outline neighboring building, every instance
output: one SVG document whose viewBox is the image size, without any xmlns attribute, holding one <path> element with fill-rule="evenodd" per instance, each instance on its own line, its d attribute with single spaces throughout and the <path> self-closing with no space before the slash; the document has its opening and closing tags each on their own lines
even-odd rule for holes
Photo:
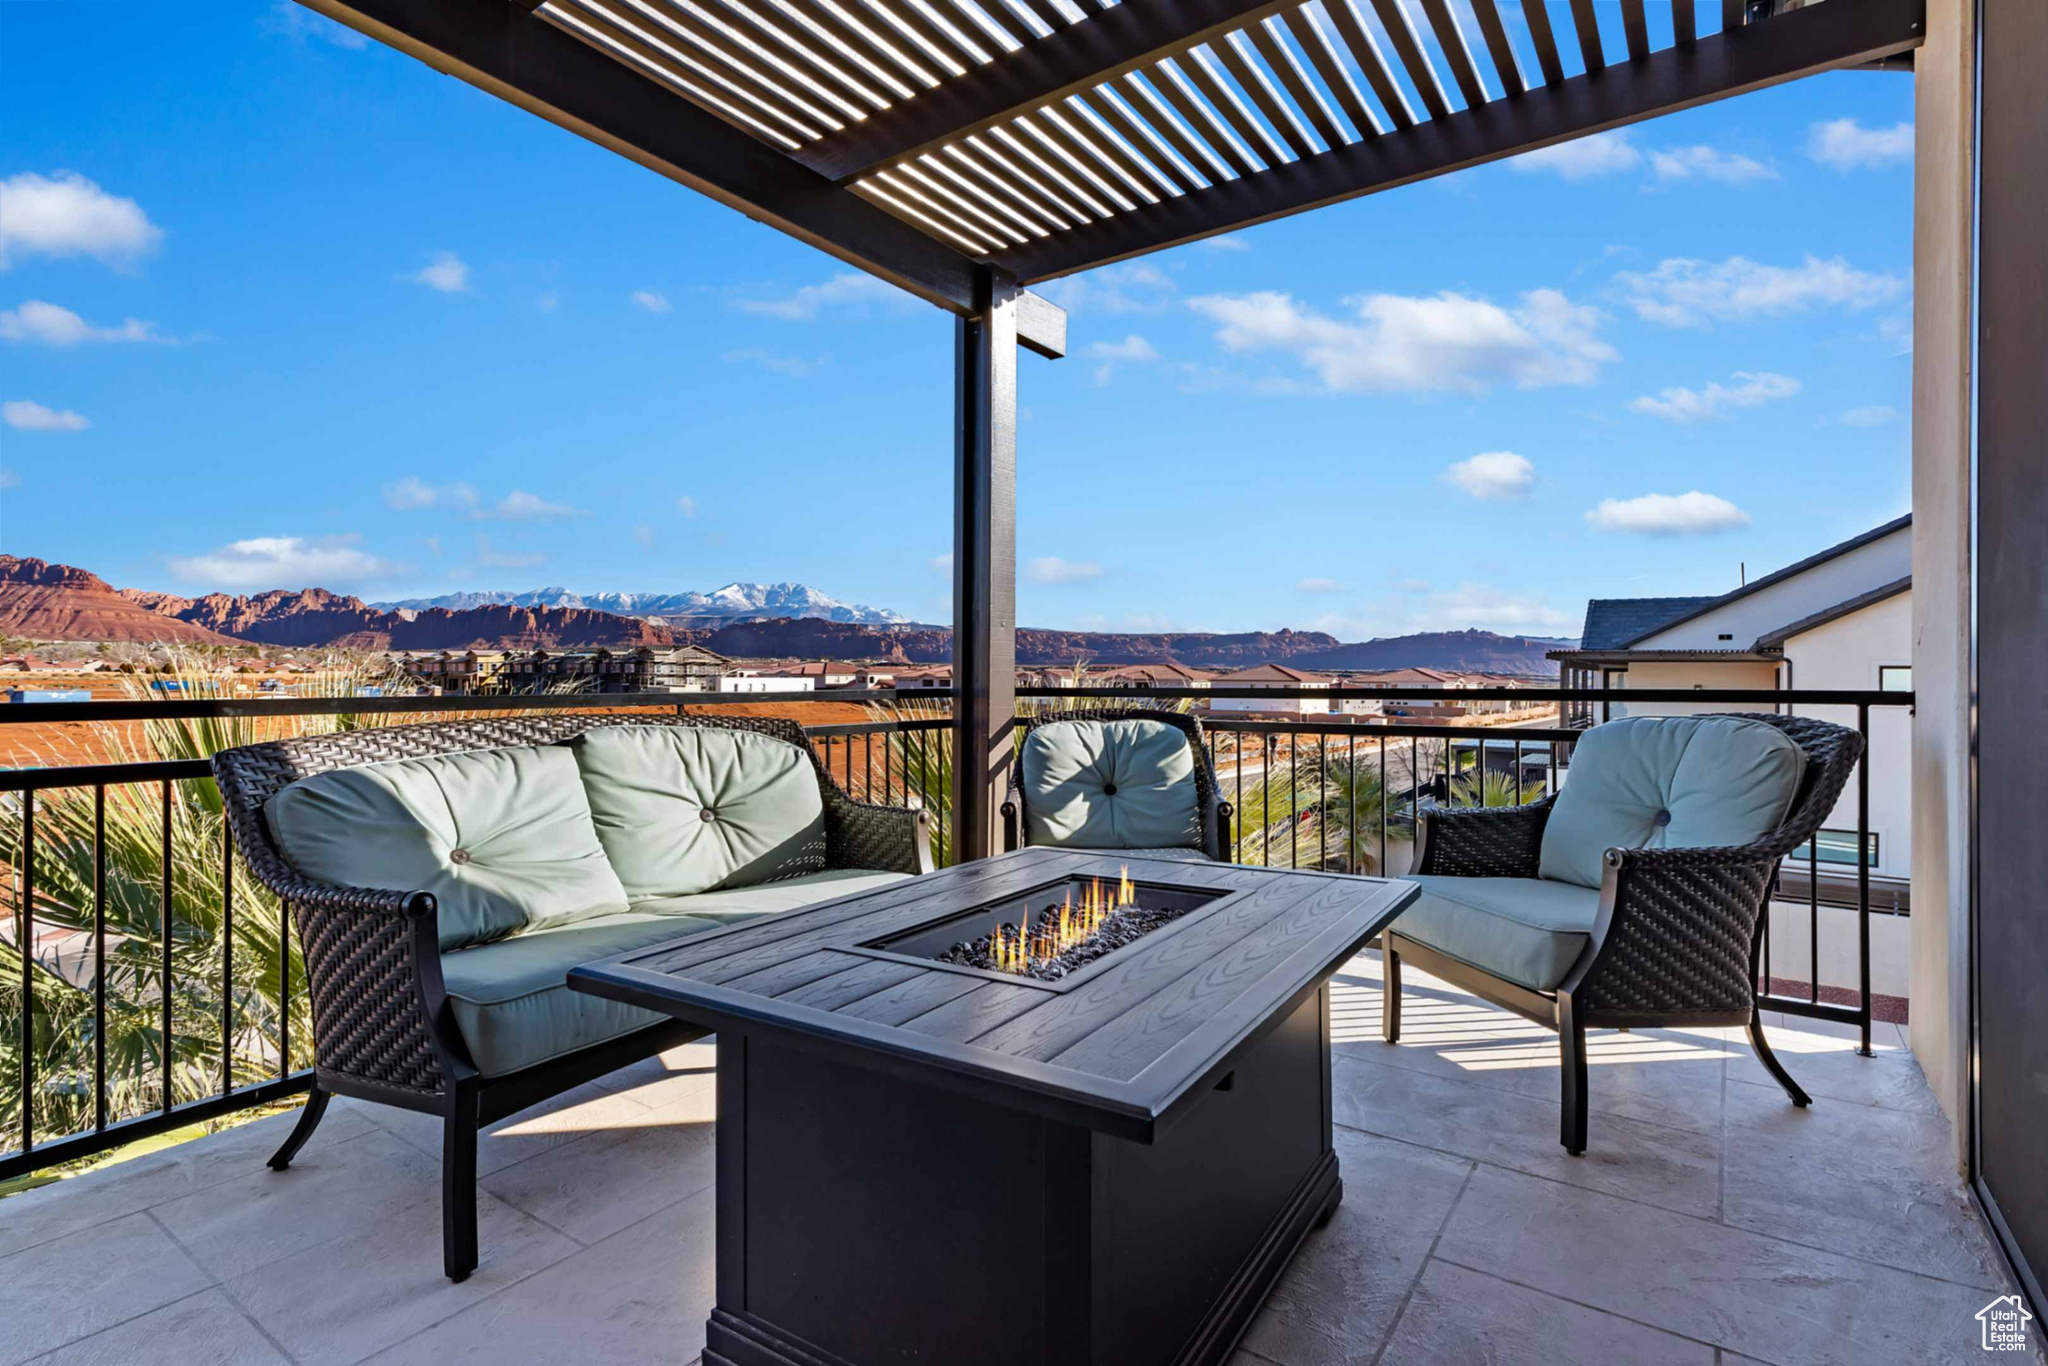
<svg viewBox="0 0 2048 1366">
<path fill-rule="evenodd" d="M 727 658 L 700 646 L 686 645 L 665 649 L 642 647 L 610 657 L 603 690 L 609 692 L 706 692 L 716 690 L 718 680 L 731 664 Z"/>
<path fill-rule="evenodd" d="M 818 661 L 797 664 L 773 671 L 774 676 L 809 679 L 814 689 L 846 687 L 854 683 L 860 672 L 855 666 L 839 662 Z"/>
<path fill-rule="evenodd" d="M 1903 517 L 1718 597 L 1596 600 L 1590 601 L 1580 647 L 1550 653 L 1561 665 L 1564 685 L 1624 689 L 1911 690 L 1911 518 Z M 1873 708 L 1870 714 L 1870 845 L 1863 851 L 1876 887 L 1873 906 L 1904 905 L 1910 848 L 1910 712 L 1904 708 Z M 1825 825 L 1817 847 L 1824 895 L 1839 900 L 1844 883 L 1853 886 L 1856 863 L 1856 788 L 1852 784 Z M 1571 719 L 1578 725 L 1624 716 L 1734 710 L 1722 704 L 1616 702 L 1578 705 Z M 1853 727 L 1858 720 L 1854 706 L 1801 705 L 1798 712 Z M 1787 880 L 1804 877 L 1804 858 L 1786 863 Z M 1804 896 L 1803 880 L 1790 890 Z"/>
<path fill-rule="evenodd" d="M 899 669 L 895 675 L 894 686 L 899 691 L 927 689 L 949 690 L 952 686 L 952 668 L 949 664 L 910 669 Z"/>
<path fill-rule="evenodd" d="M 1206 704 L 1213 713 L 1241 712 L 1308 716 L 1363 715 L 1370 704 L 1353 701 L 1341 702 L 1310 696 L 1306 697 L 1240 698 L 1215 697 Z M 1280 665 L 1269 663 L 1212 678 L 1209 683 L 1216 688 L 1292 689 L 1327 690 L 1332 686 L 1331 678 L 1302 672 Z"/>
<path fill-rule="evenodd" d="M 1206 689 L 1210 684 L 1210 679 L 1174 662 L 1164 662 L 1118 666 L 1087 675 L 1085 686 L 1090 687 L 1130 689 L 1161 688 Z"/>
<path fill-rule="evenodd" d="M 719 677 L 714 691 L 725 693 L 782 693 L 815 691 L 815 679 L 808 677 L 741 668 L 728 670 Z"/>
</svg>

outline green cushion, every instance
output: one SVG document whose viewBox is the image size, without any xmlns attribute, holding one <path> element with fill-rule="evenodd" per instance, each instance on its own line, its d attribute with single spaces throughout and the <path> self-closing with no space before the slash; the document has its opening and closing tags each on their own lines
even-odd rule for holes
<svg viewBox="0 0 2048 1366">
<path fill-rule="evenodd" d="M 653 725 L 595 727 L 567 743 L 580 770 L 599 838 L 631 901 L 743 886 L 823 870 L 826 845 L 820 789 L 810 756 L 789 742 L 750 732 Z"/>
<path fill-rule="evenodd" d="M 1025 800 L 1026 842 L 1030 845 L 1118 849 L 1202 846 L 1194 757 L 1186 733 L 1162 721 L 1140 719 L 1111 721 L 1061 721 L 1032 726 L 1021 744 L 1020 781 Z"/>
<path fill-rule="evenodd" d="M 711 921 L 676 915 L 621 912 L 575 924 L 533 932 L 443 955 L 441 962 L 451 1013 L 477 1067 L 485 1076 L 502 1076 L 670 1018 L 659 1013 L 571 990 L 566 983 L 567 972 L 584 963 L 716 928 Z"/>
<path fill-rule="evenodd" d="M 1565 781 L 1546 823 L 1538 868 L 1543 877 L 1595 888 L 1601 885 L 1603 855 L 1608 848 L 1716 847 L 1752 844 L 1780 826 L 1795 801 L 1806 766 L 1805 753 L 1780 730 L 1763 721 L 1727 716 L 1632 717 L 1591 728 L 1576 743 Z"/>
<path fill-rule="evenodd" d="M 1599 892 L 1572 883 L 1539 879 L 1415 875 L 1406 879 L 1419 885 L 1423 892 L 1395 922 L 1396 933 L 1506 980 L 1537 990 L 1555 990 L 1587 944 L 1598 912 Z"/>
<path fill-rule="evenodd" d="M 315 775 L 291 783 L 270 798 L 264 810 L 274 837 L 293 866 L 310 879 L 330 884 L 432 893 L 437 899 L 439 942 L 443 951 L 538 927 L 623 911 L 628 898 L 605 856 L 570 753 L 550 747 L 512 747 L 386 761 Z"/>
<path fill-rule="evenodd" d="M 778 913 L 825 901 L 870 891 L 908 878 L 909 874 L 850 869 L 835 869 L 750 887 L 707 892 L 682 897 L 646 899 L 632 904 L 632 911 L 685 916 L 726 924 L 735 923 L 760 915 Z"/>
</svg>

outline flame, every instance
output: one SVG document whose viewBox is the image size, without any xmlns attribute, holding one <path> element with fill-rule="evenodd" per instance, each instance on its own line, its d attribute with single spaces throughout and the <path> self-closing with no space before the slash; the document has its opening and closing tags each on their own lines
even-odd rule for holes
<svg viewBox="0 0 2048 1366">
<path fill-rule="evenodd" d="M 992 934 L 989 957 L 996 970 L 1024 974 L 1035 964 L 1055 959 L 1097 933 L 1117 910 L 1136 905 L 1136 892 L 1125 865 L 1114 884 L 1091 878 L 1082 888 L 1078 905 L 1071 883 L 1060 906 L 1050 906 L 1032 923 L 1027 912 L 1026 923 L 1015 925 L 999 923 Z"/>
</svg>

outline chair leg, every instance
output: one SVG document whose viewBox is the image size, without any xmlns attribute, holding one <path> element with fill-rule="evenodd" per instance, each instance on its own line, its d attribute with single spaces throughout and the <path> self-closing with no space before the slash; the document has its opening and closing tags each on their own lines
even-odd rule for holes
<svg viewBox="0 0 2048 1366">
<path fill-rule="evenodd" d="M 452 1281 L 463 1282 L 478 1265 L 476 1191 L 477 1114 L 475 1093 L 464 1088 L 456 1090 L 450 1112 L 444 1121 L 442 1173 L 442 1202 L 445 1275 Z"/>
<path fill-rule="evenodd" d="M 267 1165 L 274 1171 L 285 1171 L 292 1160 L 314 1133 L 324 1116 L 331 1094 L 316 1087 L 309 1091 L 294 1128 L 283 1144 L 269 1159 Z"/>
<path fill-rule="evenodd" d="M 1571 1156 L 1582 1156 L 1585 1149 L 1588 1123 L 1587 1073 L 1584 1026 L 1569 992 L 1560 992 L 1557 1005 L 1557 1016 L 1561 1061 L 1561 1143 Z"/>
<path fill-rule="evenodd" d="M 1381 941 L 1382 965 L 1383 1038 L 1387 1044 L 1398 1044 L 1400 1034 L 1401 998 L 1400 958 L 1394 946 L 1395 941 L 1391 933 L 1383 933 Z"/>
<path fill-rule="evenodd" d="M 1770 1074 L 1785 1091 L 1794 1106 L 1803 1108 L 1811 1104 L 1811 1098 L 1788 1073 L 1769 1046 L 1758 1013 L 1753 1009 L 1748 1026 L 1749 1037 L 1759 1059 Z"/>
</svg>

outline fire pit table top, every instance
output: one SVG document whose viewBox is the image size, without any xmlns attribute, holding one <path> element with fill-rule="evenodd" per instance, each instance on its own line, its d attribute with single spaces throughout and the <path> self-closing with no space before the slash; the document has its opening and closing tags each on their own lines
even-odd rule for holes
<svg viewBox="0 0 2048 1366">
<path fill-rule="evenodd" d="M 574 989 L 660 1011 L 703 1028 L 764 1038 L 1108 1134 L 1147 1143 L 1184 1108 L 1228 1076 L 1236 1060 L 1320 986 L 1416 898 L 1414 883 L 1328 873 L 1028 848 L 743 925 L 732 926 L 585 965 L 569 974 Z M 1072 878 L 1119 879 L 1126 873 L 1135 884 L 1211 899 L 1103 957 L 1065 983 L 1051 983 L 887 951 L 909 931 L 1037 892 L 1058 897 Z"/>
</svg>

